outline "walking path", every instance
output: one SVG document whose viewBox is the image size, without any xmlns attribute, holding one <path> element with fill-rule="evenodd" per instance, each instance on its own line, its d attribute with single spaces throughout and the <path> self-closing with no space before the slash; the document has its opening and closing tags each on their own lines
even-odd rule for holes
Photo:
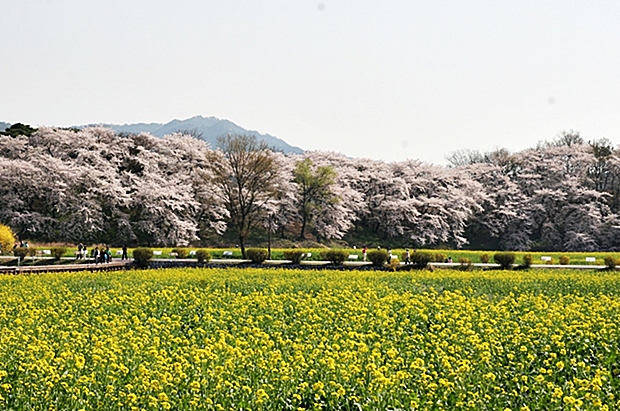
<svg viewBox="0 0 620 411">
<path fill-rule="evenodd" d="M 95 263 L 71 264 L 41 265 L 33 266 L 0 266 L 0 273 L 9 274 L 23 274 L 49 272 L 65 272 L 69 271 L 73 272 L 80 271 L 113 271 L 126 269 L 131 264 L 132 260 L 119 260 L 108 263 L 93 264 Z"/>
<path fill-rule="evenodd" d="M 30 266 L 4 266 L 0 265 L 0 273 L 17 274 L 70 271 L 111 271 L 127 269 L 131 266 L 133 259 L 128 260 L 114 260 L 108 263 L 95 264 L 93 263 L 44 265 Z M 533 264 L 530 268 L 543 269 L 566 269 L 589 270 L 599 270 L 607 268 L 603 265 L 565 265 Z M 236 259 L 212 259 L 209 264 L 226 265 L 237 265 L 251 262 L 250 260 Z M 150 261 L 182 265 L 184 263 L 196 263 L 196 259 L 154 259 Z M 438 268 L 458 268 L 463 265 L 459 263 L 429 263 L 429 267 Z M 353 261 L 346 261 L 341 265 L 351 268 L 369 266 L 373 264 L 369 262 Z M 494 269 L 499 268 L 499 264 L 485 263 L 471 263 L 472 267 L 484 269 Z M 331 264 L 327 261 L 302 261 L 300 265 L 321 267 Z M 291 260 L 265 260 L 264 265 L 278 266 L 291 264 Z M 405 264 L 401 262 L 399 266 L 404 268 Z M 71 258 L 63 258 L 67 260 L 76 261 Z M 512 267 L 519 267 L 516 264 Z"/>
</svg>

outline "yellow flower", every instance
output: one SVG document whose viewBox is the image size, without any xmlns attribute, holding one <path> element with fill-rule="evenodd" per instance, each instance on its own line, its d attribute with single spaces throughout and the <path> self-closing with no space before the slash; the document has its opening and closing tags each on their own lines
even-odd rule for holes
<svg viewBox="0 0 620 411">
<path fill-rule="evenodd" d="M 84 367 L 85 363 L 85 359 L 82 355 L 78 355 L 76 356 L 75 357 L 75 364 L 78 369 L 82 369 Z"/>
<path fill-rule="evenodd" d="M 571 396 L 566 396 L 563 398 L 563 402 L 568 405 L 570 405 L 575 404 L 576 400 Z"/>
<path fill-rule="evenodd" d="M 158 394 L 157 399 L 162 402 L 166 402 L 170 400 L 169 399 L 166 393 L 162 392 Z"/>
</svg>

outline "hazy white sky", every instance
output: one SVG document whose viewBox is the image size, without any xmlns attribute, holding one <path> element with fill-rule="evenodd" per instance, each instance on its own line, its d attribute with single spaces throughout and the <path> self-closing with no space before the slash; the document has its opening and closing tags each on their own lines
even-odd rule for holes
<svg viewBox="0 0 620 411">
<path fill-rule="evenodd" d="M 164 122 L 199 115 L 228 119 L 245 128 L 272 134 L 304 149 L 336 151 L 352 156 L 392 161 L 412 158 L 444 165 L 445 156 L 458 149 L 489 150 L 503 146 L 514 152 L 555 136 L 563 130 L 578 130 L 586 140 L 606 137 L 620 144 L 620 1 L 441 0 L 425 1 L 334 1 L 278 0 L 166 1 L 0 0 L 0 121 L 63 126 L 90 123 Z"/>
</svg>

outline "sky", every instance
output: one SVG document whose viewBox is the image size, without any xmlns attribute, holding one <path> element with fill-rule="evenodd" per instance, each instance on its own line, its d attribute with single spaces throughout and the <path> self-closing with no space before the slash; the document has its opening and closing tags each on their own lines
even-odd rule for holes
<svg viewBox="0 0 620 411">
<path fill-rule="evenodd" d="M 433 164 L 447 164 L 446 157 L 457 150 L 522 150 L 569 130 L 578 131 L 585 140 L 605 138 L 620 144 L 620 2 L 614 1 L 401 0 L 312 1 L 302 0 L 188 0 L 166 1 L 0 0 L 0 121 L 33 125 L 62 126 L 96 123 L 166 122 L 198 115 L 227 119 L 242 127 L 276 136 L 302 149 L 340 152 L 348 156 L 393 161 L 416 159 Z"/>
</svg>

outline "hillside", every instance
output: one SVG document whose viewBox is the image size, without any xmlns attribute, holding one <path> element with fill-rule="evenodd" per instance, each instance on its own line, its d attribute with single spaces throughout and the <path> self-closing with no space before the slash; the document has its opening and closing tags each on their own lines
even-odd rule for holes
<svg viewBox="0 0 620 411">
<path fill-rule="evenodd" d="M 298 147 L 292 146 L 287 143 L 283 140 L 268 134 L 262 134 L 257 131 L 245 129 L 228 120 L 220 119 L 213 117 L 208 117 L 196 116 L 185 120 L 180 120 L 176 119 L 164 124 L 158 123 L 139 123 L 118 125 L 116 124 L 103 124 L 103 126 L 111 128 L 118 132 L 137 133 L 146 132 L 159 137 L 176 132 L 183 131 L 190 132 L 208 142 L 212 147 L 216 147 L 216 141 L 219 136 L 227 134 L 243 134 L 255 136 L 259 140 L 265 141 L 269 146 L 286 153 L 291 153 L 300 154 L 304 151 Z M 78 128 L 82 128 L 86 126 L 78 126 Z"/>
<path fill-rule="evenodd" d="M 101 125 L 112 129 L 118 132 L 122 132 L 136 134 L 144 132 L 160 137 L 176 132 L 189 132 L 209 143 L 211 147 L 217 147 L 217 137 L 227 134 L 242 134 L 255 136 L 259 141 L 263 141 L 270 147 L 285 153 L 301 154 L 305 151 L 298 147 L 289 145 L 288 143 L 281 139 L 268 134 L 262 134 L 254 130 L 247 130 L 228 120 L 220 119 L 213 117 L 208 117 L 197 116 L 184 120 L 180 120 L 176 119 L 164 124 L 160 123 L 136 123 L 119 125 L 104 123 L 99 124 L 77 125 L 72 127 L 82 129 L 89 126 Z M 0 132 L 11 126 L 11 123 L 0 122 Z"/>
</svg>

